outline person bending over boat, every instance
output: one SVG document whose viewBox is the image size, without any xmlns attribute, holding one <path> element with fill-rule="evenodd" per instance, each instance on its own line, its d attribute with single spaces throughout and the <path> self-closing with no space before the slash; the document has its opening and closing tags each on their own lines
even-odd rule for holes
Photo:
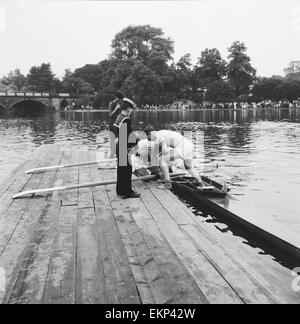
<svg viewBox="0 0 300 324">
<path fill-rule="evenodd" d="M 156 154 L 155 146 L 155 142 L 148 141 L 148 139 L 144 139 L 139 141 L 137 145 L 131 150 L 131 159 L 133 170 L 133 174 L 140 176 L 146 176 L 152 173 L 159 175 L 162 175 L 159 166 L 159 161 L 158 154 Z M 168 163 L 169 167 L 172 167 L 173 162 Z"/>
<path fill-rule="evenodd" d="M 180 134 L 176 132 L 168 130 L 155 131 L 154 127 L 149 124 L 144 131 L 147 136 L 149 142 L 154 142 L 156 150 L 160 155 L 159 161 L 159 165 L 162 171 L 164 177 L 166 189 L 171 189 L 172 187 L 168 163 L 174 161 L 178 159 L 182 159 L 184 161 L 184 165 L 186 169 L 195 179 L 200 187 L 203 187 L 204 185 L 200 177 L 193 167 L 193 152 L 194 146 L 192 142 Z"/>
<path fill-rule="evenodd" d="M 132 188 L 132 168 L 130 159 L 129 152 L 137 143 L 137 137 L 134 135 L 129 117 L 131 111 L 134 106 L 135 108 L 135 103 L 131 100 L 125 97 L 122 102 L 121 107 L 122 112 L 118 117 L 114 124 L 115 132 L 117 136 L 117 156 L 118 160 L 117 169 L 117 195 L 122 196 L 124 199 L 129 198 L 139 198 L 140 194 L 136 193 Z"/>
</svg>

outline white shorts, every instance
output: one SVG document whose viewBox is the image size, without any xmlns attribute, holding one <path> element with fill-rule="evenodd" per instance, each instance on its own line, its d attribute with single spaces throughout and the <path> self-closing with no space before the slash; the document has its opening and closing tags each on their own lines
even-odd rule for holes
<svg viewBox="0 0 300 324">
<path fill-rule="evenodd" d="M 193 153 L 194 147 L 193 143 L 189 140 L 187 139 L 185 139 L 179 143 L 174 149 L 175 152 L 179 155 L 181 159 L 186 160 L 192 160 L 193 158 Z"/>
</svg>

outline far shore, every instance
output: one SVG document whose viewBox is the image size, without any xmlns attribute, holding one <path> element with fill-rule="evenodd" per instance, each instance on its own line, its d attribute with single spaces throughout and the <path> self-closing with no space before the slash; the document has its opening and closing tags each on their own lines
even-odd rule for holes
<svg viewBox="0 0 300 324">
<path fill-rule="evenodd" d="M 274 109 L 279 110 L 300 109 L 300 107 L 283 108 L 267 107 L 265 108 L 244 108 L 230 109 L 214 108 L 210 108 L 190 109 L 150 109 L 152 110 L 144 109 L 140 109 L 133 111 L 136 112 L 176 112 L 197 111 L 250 111 L 265 110 Z M 108 113 L 107 109 L 97 109 L 93 110 L 73 110 L 61 111 L 59 112 L 66 113 L 70 113 L 74 112 L 78 113 L 80 112 L 89 113 L 87 112 L 96 113 Z"/>
</svg>

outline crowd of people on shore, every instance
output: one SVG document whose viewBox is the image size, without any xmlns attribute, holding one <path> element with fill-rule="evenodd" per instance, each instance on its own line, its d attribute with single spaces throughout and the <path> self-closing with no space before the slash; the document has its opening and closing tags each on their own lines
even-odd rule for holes
<svg viewBox="0 0 300 324">
<path fill-rule="evenodd" d="M 278 101 L 276 102 L 269 100 L 264 101 L 256 103 L 257 102 L 242 102 L 220 103 L 215 103 L 205 102 L 201 104 L 192 103 L 182 104 L 151 105 L 147 104 L 145 105 L 140 105 L 136 108 L 139 110 L 160 111 L 163 110 L 189 110 L 196 109 L 194 110 L 209 109 L 227 109 L 231 110 L 238 109 L 253 109 L 284 108 L 300 108 L 300 99 L 295 101 Z M 79 106 L 73 103 L 64 108 L 65 111 L 78 110 L 94 110 L 93 104 L 83 105 Z M 103 110 L 107 110 L 104 107 Z"/>
<path fill-rule="evenodd" d="M 207 102 L 200 104 L 186 104 L 180 105 L 176 104 L 176 105 L 172 104 L 166 105 L 143 105 L 138 108 L 145 110 L 176 110 L 199 109 L 228 109 L 232 110 L 237 109 L 254 109 L 277 108 L 300 108 L 300 99 L 292 102 L 288 101 L 280 101 L 276 102 L 270 101 L 263 101 L 258 103 L 254 102 L 250 103 L 246 102 L 219 103 L 211 103 Z"/>
</svg>

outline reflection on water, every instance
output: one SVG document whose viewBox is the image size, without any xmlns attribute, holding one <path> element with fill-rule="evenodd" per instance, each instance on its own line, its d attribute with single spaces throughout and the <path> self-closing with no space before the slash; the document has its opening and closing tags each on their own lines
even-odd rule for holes
<svg viewBox="0 0 300 324">
<path fill-rule="evenodd" d="M 212 175 L 218 179 L 226 180 L 231 187 L 233 196 L 237 199 L 239 206 L 258 217 L 272 218 L 300 234 L 300 210 L 299 199 L 300 171 L 300 109 L 269 109 L 267 110 L 252 110 L 222 111 L 218 110 L 198 111 L 173 111 L 135 112 L 132 117 L 135 128 L 141 129 L 150 123 L 159 129 L 166 128 L 185 132 L 194 142 L 199 152 L 205 155 L 205 159 L 218 159 L 210 165 L 218 163 L 219 169 Z M 34 149 L 40 145 L 58 143 L 72 145 L 78 147 L 87 146 L 91 149 L 98 149 L 97 134 L 107 126 L 107 113 L 68 112 L 61 114 L 44 114 L 37 117 L 0 117 L 0 182 L 14 168 L 27 159 Z M 204 153 L 202 147 L 202 134 L 204 134 Z M 235 202 L 229 202 L 233 207 Z"/>
</svg>

